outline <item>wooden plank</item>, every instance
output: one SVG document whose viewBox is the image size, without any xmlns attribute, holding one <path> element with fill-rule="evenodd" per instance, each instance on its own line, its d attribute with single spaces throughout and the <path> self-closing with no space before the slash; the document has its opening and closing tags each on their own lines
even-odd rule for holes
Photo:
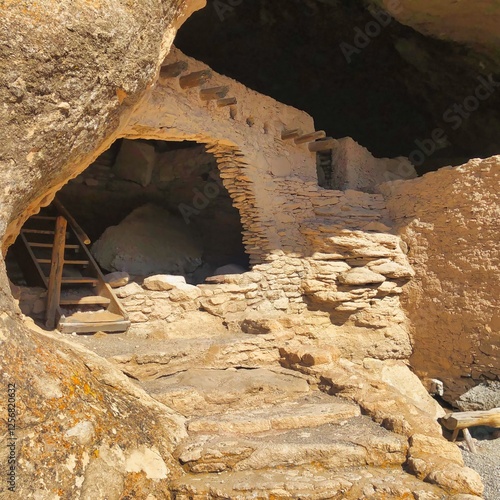
<svg viewBox="0 0 500 500">
<path fill-rule="evenodd" d="M 64 298 L 60 300 L 60 306 L 69 305 L 109 305 L 110 299 L 106 297 L 93 295 L 89 296 L 72 298 Z"/>
<path fill-rule="evenodd" d="M 72 216 L 57 198 L 55 198 L 52 203 L 52 204 L 62 216 L 64 216 L 68 223 L 76 234 L 78 234 L 84 245 L 90 245 L 91 241 L 87 234 L 83 230 Z"/>
<path fill-rule="evenodd" d="M 44 230 L 28 228 L 23 228 L 22 230 L 21 228 L 21 233 L 26 234 L 37 234 L 50 235 L 54 235 L 55 233 L 55 231 L 51 230 Z"/>
<path fill-rule="evenodd" d="M 483 425 L 485 426 L 500 427 L 500 408 L 494 408 L 494 409 L 486 411 L 456 412 L 447 415 L 441 419 L 443 426 L 449 430 L 462 429 L 470 427 Z"/>
<path fill-rule="evenodd" d="M 58 328 L 61 332 L 66 334 L 77 333 L 94 333 L 100 331 L 111 333 L 116 333 L 125 332 L 131 324 L 129 320 L 124 320 L 109 322 L 77 323 L 79 322 L 71 323 L 66 322 L 64 318 L 61 318 Z"/>
<path fill-rule="evenodd" d="M 49 277 L 48 286 L 46 314 L 46 324 L 47 328 L 54 329 L 56 325 L 56 316 L 59 305 L 61 287 L 61 283 L 64 263 L 64 253 L 66 234 L 67 222 L 64 217 L 59 216 L 56 221 L 55 235 L 54 239 L 52 255 L 51 269 Z"/>
<path fill-rule="evenodd" d="M 160 72 L 160 78 L 168 78 L 177 77 L 181 74 L 188 69 L 188 65 L 187 61 L 178 61 L 161 67 Z"/>
<path fill-rule="evenodd" d="M 26 241 L 26 243 L 29 247 L 42 248 L 52 248 L 53 244 L 54 243 L 48 243 L 34 242 Z M 79 249 L 80 247 L 79 245 L 73 244 L 66 244 L 65 247 L 67 249 Z"/>
<path fill-rule="evenodd" d="M 107 323 L 111 323 L 116 321 L 120 321 L 123 319 L 120 315 L 110 312 L 106 310 L 102 310 L 98 311 L 78 311 L 64 318 L 66 323 L 100 323 L 102 324 Z"/>
<path fill-rule="evenodd" d="M 86 260 L 64 260 L 64 264 L 67 265 L 88 265 L 90 261 Z M 50 264 L 52 260 L 48 259 L 37 259 L 37 262 L 41 264 Z"/>
<path fill-rule="evenodd" d="M 219 99 L 225 98 L 229 90 L 229 86 L 220 86 L 216 87 L 201 89 L 199 94 L 201 100 L 206 101 L 214 100 Z"/>
<path fill-rule="evenodd" d="M 326 132 L 324 131 L 317 131 L 297 137 L 294 140 L 295 144 L 298 145 L 318 140 L 326 137 Z"/>
<path fill-rule="evenodd" d="M 337 145 L 337 140 L 332 138 L 327 138 L 323 140 L 319 140 L 312 142 L 309 143 L 308 146 L 310 152 L 320 152 L 329 150 L 333 150 Z"/>
<path fill-rule="evenodd" d="M 287 140 L 294 139 L 300 136 L 302 132 L 300 129 L 286 129 L 282 131 L 281 135 L 281 139 L 283 140 Z"/>
<path fill-rule="evenodd" d="M 183 76 L 179 78 L 179 83 L 182 89 L 187 89 L 203 85 L 205 83 L 207 83 L 212 76 L 212 71 L 208 69 L 207 70 L 203 70 L 191 73 L 187 75 Z"/>
<path fill-rule="evenodd" d="M 237 98 L 235 97 L 231 97 L 227 98 L 217 99 L 217 106 L 220 107 L 224 107 L 237 104 Z"/>
<path fill-rule="evenodd" d="M 30 217 L 29 220 L 41 220 L 54 221 L 58 218 L 55 216 L 48 216 L 34 215 Z"/>
<path fill-rule="evenodd" d="M 66 277 L 62 278 L 62 284 L 90 284 L 94 285 L 94 286 L 98 284 L 99 280 L 95 278 L 87 277 L 75 278 L 77 277 Z"/>
</svg>

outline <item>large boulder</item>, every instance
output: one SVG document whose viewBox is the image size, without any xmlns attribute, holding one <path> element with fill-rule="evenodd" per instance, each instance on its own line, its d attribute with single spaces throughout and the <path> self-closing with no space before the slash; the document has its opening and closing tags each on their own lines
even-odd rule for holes
<svg viewBox="0 0 500 500">
<path fill-rule="evenodd" d="M 496 381 L 486 381 L 474 387 L 459 397 L 456 402 L 456 406 L 462 411 L 480 411 L 482 410 L 487 411 L 496 408 L 500 408 L 500 382 Z"/>
<path fill-rule="evenodd" d="M 164 209 L 151 204 L 147 204 L 135 210 L 124 219 L 119 225 L 108 228 L 101 237 L 92 247 L 92 253 L 102 268 L 111 271 L 124 271 L 130 274 L 143 276 L 154 274 L 162 274 L 185 275 L 192 273 L 202 264 L 202 248 L 192 228 L 181 219 L 172 215 Z"/>
</svg>

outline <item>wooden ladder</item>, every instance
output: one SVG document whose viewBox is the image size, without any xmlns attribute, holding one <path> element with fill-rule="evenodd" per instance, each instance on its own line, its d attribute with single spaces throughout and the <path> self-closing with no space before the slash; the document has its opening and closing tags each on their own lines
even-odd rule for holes
<svg viewBox="0 0 500 500">
<path fill-rule="evenodd" d="M 101 270 L 89 251 L 90 239 L 62 204 L 56 198 L 51 205 L 29 219 L 22 228 L 14 247 L 22 271 L 29 286 L 39 286 L 47 288 L 46 326 L 52 329 L 56 327 L 64 333 L 124 332 L 131 325 L 127 315 L 110 286 L 105 281 Z"/>
</svg>

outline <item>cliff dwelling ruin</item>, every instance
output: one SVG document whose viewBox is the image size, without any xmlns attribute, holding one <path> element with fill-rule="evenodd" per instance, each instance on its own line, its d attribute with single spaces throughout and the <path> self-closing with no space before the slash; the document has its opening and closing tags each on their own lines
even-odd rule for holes
<svg viewBox="0 0 500 500">
<path fill-rule="evenodd" d="M 446 12 L 422 2 L 265 1 L 245 2 L 93 2 L 64 0 L 56 13 L 45 0 L 24 9 L 9 3 L 1 29 L 15 30 L 35 57 L 29 58 L 16 41 L 4 40 L 5 61 L 0 159 L 5 178 L 1 216 L 3 259 L 0 275 L 0 369 L 9 406 L 3 418 L 0 494 L 1 498 L 160 499 L 443 499 L 499 498 L 494 468 L 500 423 L 499 200 L 498 86 L 500 66 L 494 55 L 496 25 L 458 5 L 461 15 L 446 23 Z M 498 20 L 499 11 L 491 5 L 489 15 Z"/>
</svg>

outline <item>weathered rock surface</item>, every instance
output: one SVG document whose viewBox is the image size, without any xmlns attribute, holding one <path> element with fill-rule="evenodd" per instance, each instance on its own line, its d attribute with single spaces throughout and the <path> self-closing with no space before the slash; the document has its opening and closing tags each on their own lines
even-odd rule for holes
<svg viewBox="0 0 500 500">
<path fill-rule="evenodd" d="M 7 490 L 8 483 L 3 480 L 0 486 L 0 497 L 5 498 L 29 498 L 31 494 L 43 498 L 53 498 L 56 490 L 70 497 L 93 498 L 117 498 L 132 491 L 145 498 L 150 494 L 161 495 L 172 478 L 183 473 L 171 455 L 174 445 L 185 435 L 184 418 L 153 399 L 108 363 L 91 352 L 71 344 L 61 338 L 41 331 L 33 325 L 33 330 L 28 330 L 20 324 L 19 318 L 12 318 L 2 312 L 0 335 L 1 348 L 10 354 L 0 362 L 3 383 L 15 385 L 15 406 L 16 416 L 14 436 L 4 434 L 4 443 L 14 443 L 13 448 L 17 462 L 15 493 Z M 2 476 L 7 477 L 7 454 L 11 450 L 4 445 L 0 453 Z"/>
<path fill-rule="evenodd" d="M 106 282 L 113 288 L 119 288 L 124 286 L 128 284 L 130 277 L 128 273 L 124 272 L 112 272 L 114 273 L 109 273 L 104 276 Z"/>
<path fill-rule="evenodd" d="M 417 275 L 406 288 L 403 297 L 403 306 L 410 320 L 414 349 L 411 362 L 417 373 L 425 377 L 436 378 L 444 382 L 444 397 L 453 403 L 463 393 L 486 377 L 493 380 L 500 376 L 500 273 L 500 253 L 498 243 L 500 231 L 500 207 L 498 191 L 500 180 L 500 156 L 482 160 L 472 160 L 462 167 L 441 169 L 415 180 L 385 184 L 382 189 L 387 198 L 389 210 L 397 222 L 401 236 L 409 248 L 408 256 Z"/>
<path fill-rule="evenodd" d="M 154 291 L 162 291 L 171 290 L 175 288 L 187 288 L 186 280 L 183 276 L 161 275 L 154 275 L 156 276 L 151 276 L 145 279 L 143 283 L 144 288 Z"/>
<path fill-rule="evenodd" d="M 136 333 L 121 335 L 121 347 L 105 338 L 81 338 L 77 340 L 110 359 L 125 373 L 130 373 L 151 396 L 176 410 L 187 418 L 188 437 L 176 448 L 175 455 L 186 471 L 198 477 L 180 479 L 172 484 L 173 491 L 212 496 L 220 494 L 218 478 L 223 477 L 232 494 L 241 488 L 242 470 L 246 473 L 248 492 L 263 490 L 269 495 L 278 489 L 276 468 L 286 468 L 282 478 L 294 492 L 297 485 L 292 479 L 297 473 L 308 475 L 312 465 L 324 482 L 322 486 L 344 490 L 344 498 L 363 498 L 357 490 L 351 494 L 348 478 L 353 474 L 368 479 L 364 489 L 367 499 L 376 487 L 388 480 L 386 474 L 394 478 L 393 490 L 386 490 L 386 498 L 396 498 L 400 491 L 425 492 L 429 498 L 438 498 L 445 491 L 478 494 L 482 488 L 479 475 L 464 466 L 457 446 L 443 439 L 437 418 L 444 413 L 428 395 L 418 380 L 402 362 L 365 359 L 362 365 L 341 360 L 335 349 L 310 336 L 298 339 L 284 333 L 282 324 L 279 332 L 258 335 L 226 336 L 233 345 L 224 351 L 215 346 L 225 337 L 212 337 L 211 355 L 206 355 L 206 333 L 198 331 L 198 336 L 184 340 L 185 352 L 175 361 L 175 343 L 169 342 L 170 351 L 161 353 L 162 344 L 156 341 L 141 342 Z M 403 464 L 422 480 L 433 482 L 433 486 L 401 473 Z M 278 369 L 276 359 L 268 358 L 270 346 L 277 351 L 283 368 Z M 307 479 L 303 484 L 304 489 L 316 487 L 315 480 Z M 252 484 L 252 471 L 258 471 L 263 479 Z M 119 356 L 117 349 L 134 350 L 132 355 Z M 386 467 L 384 475 L 378 472 L 380 467 Z M 365 477 L 367 470 L 374 473 Z"/>
<path fill-rule="evenodd" d="M 0 168 L 4 182 L 0 196 L 0 236 L 4 250 L 12 243 L 26 217 L 51 199 L 57 188 L 86 167 L 97 154 L 111 144 L 123 123 L 154 80 L 160 64 L 168 51 L 181 17 L 195 6 L 195 2 L 149 1 L 131 1 L 125 5 L 119 1 L 95 2 L 63 0 L 57 3 L 43 0 L 35 2 L 4 2 L 0 9 L 0 121 L 3 131 L 0 140 Z M 170 454 L 173 442 L 185 432 L 182 419 L 135 387 L 121 374 L 92 354 L 26 328 L 12 299 L 2 259 L 0 267 L 0 342 L 3 354 L 0 369 L 3 384 L 16 384 L 16 446 L 17 473 L 15 493 L 7 490 L 7 447 L 2 445 L 0 494 L 1 498 L 80 498 L 84 499 L 162 496 L 170 480 L 182 472 Z M 2 405 L 2 422 L 7 420 L 7 405 Z M 1 442 L 7 444 L 7 429 L 4 425 Z"/>
<path fill-rule="evenodd" d="M 408 326 L 399 301 L 402 286 L 412 277 L 404 243 L 391 232 L 391 220 L 382 196 L 354 191 L 328 191 L 318 188 L 315 163 L 306 146 L 281 141 L 281 131 L 290 127 L 313 128 L 312 118 L 216 74 L 211 84 L 230 85 L 239 106 L 218 108 L 214 103 L 200 103 L 198 91 L 179 92 L 178 78 L 154 80 L 182 17 L 201 2 L 96 2 L 59 2 L 58 9 L 43 0 L 27 7 L 10 2 L 1 22 L 1 119 L 0 158 L 6 181 L 0 196 L 0 233 L 6 249 L 28 215 L 50 201 L 58 187 L 77 174 L 118 137 L 200 141 L 217 159 L 220 177 L 241 217 L 244 243 L 254 272 L 218 278 L 216 284 L 194 287 L 182 284 L 156 291 L 132 282 L 117 291 L 135 324 L 129 334 L 74 338 L 72 345 L 52 335 L 27 330 L 12 299 L 2 260 L 0 269 L 0 342 L 6 355 L 1 362 L 2 378 L 16 384 L 18 487 L 12 498 L 162 498 L 175 491 L 179 499 L 197 495 L 209 498 L 262 495 L 279 497 L 400 498 L 440 498 L 458 493 L 481 494 L 480 478 L 463 465 L 454 445 L 443 440 L 436 418 L 438 411 L 404 364 L 411 351 Z M 201 254 L 189 237 L 169 268 L 150 272 L 192 272 Z M 190 70 L 208 71 L 205 65 L 173 50 L 171 62 L 189 62 Z M 141 221 L 122 242 L 126 252 L 149 223 Z M 147 259 L 165 260 L 162 245 L 152 245 Z M 132 180 L 148 185 L 152 163 L 146 159 L 146 170 Z M 240 332 L 249 308 L 262 315 L 245 324 L 249 334 Z M 141 266 L 136 274 L 149 274 L 136 249 L 131 256 Z M 2 478 L 6 475 L 7 447 L 2 448 Z M 128 167 L 116 173 L 130 179 Z M 0 495 L 9 495 L 2 482 Z M 96 178 L 84 181 L 97 187 Z"/>
<path fill-rule="evenodd" d="M 455 403 L 458 408 L 462 411 L 477 411 L 482 410 L 486 411 L 495 408 L 500 408 L 500 382 L 496 381 L 488 381 L 480 384 L 467 391 L 458 398 Z"/>
<path fill-rule="evenodd" d="M 144 187 L 148 186 L 151 182 L 153 169 L 155 165 L 155 150 L 153 145 L 139 141 L 124 140 L 112 171 L 119 179 L 129 180 L 138 184 Z"/>
<path fill-rule="evenodd" d="M 77 339 L 78 342 L 90 347 L 101 356 L 106 358 L 114 364 L 127 375 L 139 380 L 153 380 L 180 372 L 192 368 L 225 368 L 234 367 L 257 368 L 264 366 L 276 365 L 280 357 L 278 347 L 280 341 L 286 337 L 290 338 L 291 334 L 250 336 L 241 334 L 214 335 L 209 331 L 201 330 L 190 338 L 172 338 L 168 340 L 151 338 L 146 339 L 123 336 L 118 342 L 116 335 L 97 339 L 91 339 L 83 337 Z"/>
<path fill-rule="evenodd" d="M 478 47 L 490 54 L 495 54 L 495 48 L 498 43 L 498 33 L 496 29 L 496 24 L 499 15 L 498 6 L 486 0 L 481 1 L 480 3 L 464 2 L 452 9 L 445 3 L 437 3 L 427 0 L 417 2 L 410 0 L 400 0 L 396 2 L 389 0 L 378 0 L 374 3 L 378 3 L 400 22 L 408 25 L 424 34 L 428 34 L 443 39 L 455 41 Z"/>
</svg>

